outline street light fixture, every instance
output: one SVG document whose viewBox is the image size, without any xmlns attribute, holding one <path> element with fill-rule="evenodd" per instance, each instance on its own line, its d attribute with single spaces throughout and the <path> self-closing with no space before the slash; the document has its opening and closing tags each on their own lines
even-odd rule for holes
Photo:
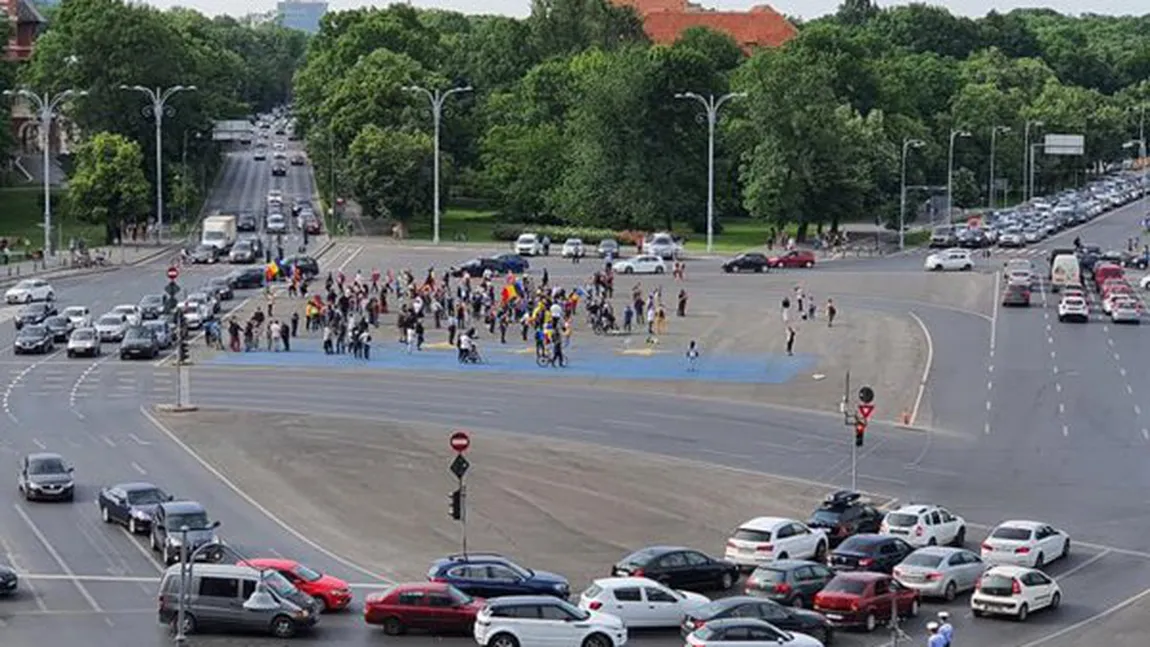
<svg viewBox="0 0 1150 647">
<path fill-rule="evenodd" d="M 989 165 L 988 204 L 988 209 L 994 209 L 995 203 L 994 201 L 995 169 L 996 137 L 998 133 L 1008 134 L 1012 129 L 1008 126 L 993 126 L 991 130 L 991 135 Z"/>
<path fill-rule="evenodd" d="M 440 190 L 439 186 L 440 178 L 440 133 L 443 105 L 447 98 L 455 94 L 474 91 L 471 86 L 454 87 L 445 91 L 437 90 L 432 91 L 424 87 L 411 85 L 413 86 L 403 86 L 403 90 L 407 92 L 421 94 L 427 97 L 430 103 L 432 110 L 434 130 L 434 151 L 433 172 L 434 176 L 433 187 L 434 194 L 433 203 L 434 207 L 433 224 L 433 243 L 437 245 L 440 241 Z"/>
<path fill-rule="evenodd" d="M 961 137 L 967 138 L 971 136 L 971 132 L 960 129 L 952 129 L 950 133 L 948 159 L 947 188 L 947 197 L 946 224 L 951 224 L 953 220 L 953 175 L 954 151 L 956 138 Z"/>
<path fill-rule="evenodd" d="M 1032 154 L 1029 136 L 1030 130 L 1032 126 L 1038 128 L 1046 124 L 1040 120 L 1027 120 L 1025 123 L 1024 136 L 1022 177 L 1021 181 L 1023 185 L 1023 193 L 1022 197 L 1024 202 L 1033 197 L 1033 181 Z"/>
<path fill-rule="evenodd" d="M 47 93 L 39 95 L 27 89 L 17 90 L 4 90 L 2 94 L 6 97 L 22 97 L 35 105 L 40 123 L 40 131 L 39 135 L 43 164 L 44 211 L 43 216 L 44 241 L 43 252 L 45 258 L 52 252 L 51 241 L 51 205 L 50 182 L 50 136 L 52 120 L 57 116 L 57 109 L 61 103 L 73 97 L 88 96 L 87 90 L 64 90 L 54 95 Z"/>
<path fill-rule="evenodd" d="M 675 93 L 675 99 L 698 101 L 703 106 L 708 128 L 708 187 L 707 210 L 707 253 L 711 252 L 713 248 L 714 204 L 714 159 L 715 129 L 719 110 L 723 104 L 732 99 L 745 98 L 748 94 L 744 92 L 727 93 L 716 98 L 715 94 L 710 94 L 705 97 L 693 92 Z"/>
<path fill-rule="evenodd" d="M 150 115 L 154 117 L 155 131 L 156 157 L 156 192 L 157 238 L 158 242 L 162 242 L 163 221 L 163 188 L 162 165 L 162 124 L 164 115 L 171 116 L 175 114 L 175 109 L 166 105 L 168 100 L 174 95 L 180 92 L 197 90 L 195 85 L 177 85 L 164 89 L 157 87 L 153 89 L 140 85 L 131 86 L 123 84 L 118 89 L 143 93 L 150 100 L 151 104 L 146 106 L 142 111 L 145 117 Z"/>
<path fill-rule="evenodd" d="M 176 630 L 174 640 L 177 645 L 184 645 L 187 640 L 185 628 L 187 593 L 192 574 L 192 565 L 197 556 L 203 551 L 217 547 L 216 543 L 206 543 L 198 547 L 189 554 L 187 548 L 188 544 L 187 535 L 191 528 L 183 524 L 179 529 L 181 535 L 179 591 L 177 606 Z M 220 526 L 219 520 L 212 522 L 207 529 L 214 530 Z"/>
<path fill-rule="evenodd" d="M 899 228 L 899 250 L 905 250 L 905 219 L 907 195 L 906 176 L 907 157 L 910 148 L 921 148 L 925 146 L 925 142 L 921 140 L 908 137 L 903 139 L 901 162 L 900 197 Z"/>
</svg>

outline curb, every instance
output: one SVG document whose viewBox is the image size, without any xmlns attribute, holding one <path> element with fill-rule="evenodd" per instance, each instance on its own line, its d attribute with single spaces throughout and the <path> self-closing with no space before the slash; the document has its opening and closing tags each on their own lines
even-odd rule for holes
<svg viewBox="0 0 1150 647">
<path fill-rule="evenodd" d="M 168 413 L 187 413 L 199 411 L 199 407 L 195 405 L 184 405 L 162 404 L 157 404 L 154 408 L 158 411 Z"/>
</svg>

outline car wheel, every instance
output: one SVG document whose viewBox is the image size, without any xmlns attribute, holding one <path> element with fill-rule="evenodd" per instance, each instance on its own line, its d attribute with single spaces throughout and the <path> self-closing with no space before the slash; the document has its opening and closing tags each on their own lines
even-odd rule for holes
<svg viewBox="0 0 1150 647">
<path fill-rule="evenodd" d="M 723 269 L 725 273 L 729 274 L 735 272 L 733 271 L 735 270 L 730 267 L 724 267 Z"/>
<path fill-rule="evenodd" d="M 814 262 L 812 261 L 807 261 L 804 265 L 804 267 L 809 269 L 814 267 Z"/>
<path fill-rule="evenodd" d="M 971 264 L 966 264 L 963 268 L 964 271 L 970 271 L 973 269 Z"/>
<path fill-rule="evenodd" d="M 519 641 L 513 635 L 505 633 L 500 633 L 488 640 L 488 647 L 519 647 Z"/>
<path fill-rule="evenodd" d="M 1037 556 L 1035 560 L 1033 568 L 1038 569 L 1044 568 L 1045 563 L 1045 559 L 1044 554 L 1040 552 Z"/>
<path fill-rule="evenodd" d="M 920 603 L 917 598 L 912 600 L 907 615 L 912 618 L 919 616 L 920 607 Z"/>
<path fill-rule="evenodd" d="M 937 542 L 936 538 L 932 537 L 928 540 L 927 546 L 936 546 Z"/>
<path fill-rule="evenodd" d="M 1019 622 L 1024 622 L 1028 618 L 1029 612 L 1028 605 L 1024 603 L 1020 607 L 1016 617 Z"/>
<path fill-rule="evenodd" d="M 982 610 L 976 609 L 972 609 L 972 615 L 977 618 L 981 618 L 984 614 Z"/>
<path fill-rule="evenodd" d="M 156 540 L 155 532 L 150 534 L 149 542 L 151 548 L 154 552 L 159 550 L 159 546 Z"/>
<path fill-rule="evenodd" d="M 951 545 L 957 547 L 962 547 L 965 543 L 965 535 L 966 531 L 965 527 L 960 527 Z"/>
<path fill-rule="evenodd" d="M 734 582 L 734 578 L 730 572 L 724 572 L 721 577 L 719 583 L 721 591 L 727 591 L 733 586 Z"/>
<path fill-rule="evenodd" d="M 820 564 L 825 563 L 827 550 L 827 544 L 820 542 L 817 546 L 814 556 L 814 560 Z"/>
<path fill-rule="evenodd" d="M 664 272 L 664 268 L 660 266 L 655 268 L 655 274 L 663 274 Z"/>
<path fill-rule="evenodd" d="M 582 643 L 582 647 L 613 647 L 613 641 L 602 633 L 595 633 L 585 638 Z"/>
<path fill-rule="evenodd" d="M 32 303 L 33 299 L 32 300 L 32 296 L 30 293 L 26 295 L 25 300 L 25 304 L 28 304 Z"/>
<path fill-rule="evenodd" d="M 174 563 L 169 546 L 165 543 L 162 549 L 162 559 L 165 565 L 170 565 Z"/>
<path fill-rule="evenodd" d="M 323 596 L 319 595 L 312 595 L 312 599 L 317 607 L 321 613 L 330 611 L 330 609 L 326 600 Z"/>
<path fill-rule="evenodd" d="M 797 595 L 789 601 L 788 606 L 796 609 L 800 609 L 804 608 L 804 601 L 801 595 Z"/>
<path fill-rule="evenodd" d="M 1061 595 L 1059 592 L 1055 592 L 1052 597 L 1049 605 L 1049 609 L 1053 610 L 1059 608 L 1061 600 Z"/>
<path fill-rule="evenodd" d="M 101 514 L 102 520 L 106 523 L 111 523 L 111 517 L 107 507 L 105 506 L 101 506 Z"/>
<path fill-rule="evenodd" d="M 403 634 L 405 629 L 398 617 L 386 617 L 383 622 L 383 630 L 388 635 L 397 636 Z"/>
<path fill-rule="evenodd" d="M 811 632 L 810 635 L 821 643 L 822 645 L 827 646 L 831 645 L 833 638 L 833 631 L 828 627 L 822 627 Z"/>
<path fill-rule="evenodd" d="M 763 273 L 763 272 L 765 268 L 762 266 L 757 266 L 754 271 L 756 272 L 754 273 Z"/>
<path fill-rule="evenodd" d="M 932 271 L 939 272 L 943 271 L 943 267 L 941 264 L 937 264 L 932 267 Z"/>
<path fill-rule="evenodd" d="M 133 517 L 129 517 L 128 528 L 130 534 L 135 535 L 139 533 L 139 528 L 137 520 Z"/>
<path fill-rule="evenodd" d="M 864 630 L 868 633 L 874 632 L 877 627 L 877 619 L 873 613 L 868 613 L 864 621 Z"/>
<path fill-rule="evenodd" d="M 190 635 L 195 633 L 197 624 L 196 620 L 193 614 L 186 612 L 184 613 L 182 632 L 185 635 Z M 177 624 L 179 622 L 179 618 L 178 614 L 173 616 L 170 625 L 172 632 L 176 634 Z"/>
<path fill-rule="evenodd" d="M 55 296 L 53 292 L 48 292 L 46 296 L 46 301 L 47 301 L 51 302 L 55 300 Z"/>
<path fill-rule="evenodd" d="M 632 274 L 635 272 L 634 271 L 633 267 L 625 267 L 623 271 L 624 274 Z"/>
<path fill-rule="evenodd" d="M 272 621 L 270 627 L 270 631 L 273 636 L 277 638 L 284 639 L 291 638 L 296 632 L 296 625 L 292 619 L 283 615 L 278 615 Z"/>
<path fill-rule="evenodd" d="M 954 600 L 957 594 L 957 589 L 956 584 L 952 581 L 947 584 L 944 591 L 943 597 L 945 601 L 950 602 Z"/>
</svg>

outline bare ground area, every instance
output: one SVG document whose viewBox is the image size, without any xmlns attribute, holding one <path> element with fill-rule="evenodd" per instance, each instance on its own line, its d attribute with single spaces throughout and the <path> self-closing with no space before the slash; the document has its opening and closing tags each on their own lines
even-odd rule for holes
<svg viewBox="0 0 1150 647">
<path fill-rule="evenodd" d="M 605 574 L 613 563 L 633 549 L 674 539 L 713 554 L 720 554 L 732 528 L 753 516 L 774 515 L 804 518 L 829 490 L 825 486 L 702 463 L 577 443 L 508 434 L 473 432 L 468 477 L 469 545 L 472 550 L 495 550 L 568 576 L 577 587 Z M 447 468 L 451 454 L 443 428 L 320 416 L 277 415 L 210 411 L 187 414 L 156 414 L 178 437 L 279 517 L 313 540 L 348 558 L 396 579 L 421 579 L 430 560 L 459 550 L 459 525 L 448 518 L 448 495 L 456 485 Z"/>
</svg>

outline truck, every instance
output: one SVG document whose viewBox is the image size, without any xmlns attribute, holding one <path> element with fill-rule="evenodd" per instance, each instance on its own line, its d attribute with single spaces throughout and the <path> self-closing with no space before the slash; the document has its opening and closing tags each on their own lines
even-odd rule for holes
<svg viewBox="0 0 1150 647">
<path fill-rule="evenodd" d="M 221 252 L 227 252 L 235 242 L 237 238 L 237 218 L 233 215 L 215 215 L 204 218 L 202 229 L 201 244 L 214 246 Z"/>
</svg>

